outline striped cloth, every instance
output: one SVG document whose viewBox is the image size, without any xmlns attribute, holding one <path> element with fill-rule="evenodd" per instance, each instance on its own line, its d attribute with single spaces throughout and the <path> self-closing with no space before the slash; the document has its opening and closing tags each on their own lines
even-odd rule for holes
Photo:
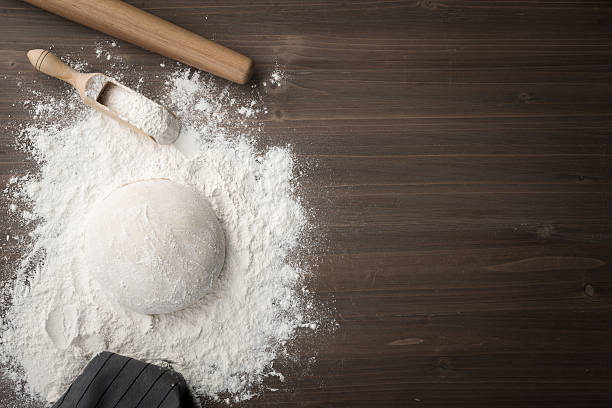
<svg viewBox="0 0 612 408">
<path fill-rule="evenodd" d="M 196 408 L 183 377 L 175 371 L 109 352 L 102 352 L 92 359 L 81 374 L 73 383 L 62 397 L 51 408 Z"/>
</svg>

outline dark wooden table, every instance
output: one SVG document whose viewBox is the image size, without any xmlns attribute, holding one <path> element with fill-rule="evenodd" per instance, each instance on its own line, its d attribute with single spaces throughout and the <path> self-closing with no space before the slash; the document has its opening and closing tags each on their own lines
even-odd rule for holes
<svg viewBox="0 0 612 408">
<path fill-rule="evenodd" d="M 612 406 L 612 166 L 609 149 L 612 143 L 612 3 L 607 1 L 285 1 L 150 1 L 130 2 L 251 56 L 257 63 L 256 81 L 262 81 L 278 62 L 289 73 L 288 83 L 266 97 L 265 143 L 292 143 L 304 162 L 316 162 L 303 181 L 303 196 L 316 210 L 327 244 L 312 287 L 325 302 L 333 298 L 340 327 L 334 335 L 306 341 L 319 351 L 316 364 L 308 371 L 295 370 L 276 393 L 267 393 L 243 406 L 389 407 L 393 406 L 486 407 L 566 407 Z M 28 119 L 26 113 L 11 104 L 22 94 L 15 81 L 34 77 L 23 50 L 55 46 L 59 53 L 79 49 L 92 55 L 96 42 L 109 38 L 14 0 L 0 0 L 0 120 L 8 125 Z M 5 130 L 0 137 L 0 182 L 23 167 L 23 156 L 10 147 L 15 134 Z M 155 74 L 160 58 L 121 42 L 123 52 L 137 68 Z M 0 385 L 0 405 L 12 399 L 9 389 Z"/>
</svg>

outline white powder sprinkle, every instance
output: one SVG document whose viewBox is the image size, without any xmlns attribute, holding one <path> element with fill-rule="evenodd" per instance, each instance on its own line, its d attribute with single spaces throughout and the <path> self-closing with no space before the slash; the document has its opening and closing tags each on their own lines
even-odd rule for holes
<svg viewBox="0 0 612 408">
<path fill-rule="evenodd" d="M 271 75 L 271 82 L 274 83 L 278 83 L 280 82 L 282 78 L 280 72 L 281 71 L 275 70 Z"/>
<path fill-rule="evenodd" d="M 271 85 L 273 85 L 280 86 L 282 82 L 285 78 L 283 70 L 282 72 L 279 67 L 278 68 L 277 66 L 271 74 L 269 81 Z"/>
<path fill-rule="evenodd" d="M 16 383 L 23 381 L 26 392 L 47 401 L 55 400 L 96 353 L 105 350 L 155 362 L 165 360 L 184 375 L 197 394 L 213 396 L 226 392 L 232 395 L 227 401 L 239 402 L 258 394 L 267 375 L 284 377 L 271 368 L 274 360 L 287 352 L 286 347 L 298 330 L 314 330 L 321 324 L 308 291 L 302 288 L 306 272 L 288 260 L 289 255 L 300 249 L 310 224 L 305 210 L 295 195 L 294 156 L 289 148 L 275 147 L 261 153 L 254 147 L 250 132 L 236 114 L 253 110 L 251 102 L 241 103 L 196 74 L 190 78 L 187 71 L 180 71 L 169 78 L 168 103 L 183 120 L 183 130 L 201 142 L 201 149 L 195 157 L 187 158 L 177 152 L 175 146 L 162 146 L 137 134 L 95 111 L 84 110 L 66 124 L 58 119 L 61 111 L 35 113 L 40 107 L 33 103 L 34 117 L 57 119 L 52 126 L 34 125 L 24 130 L 18 138 L 39 165 L 39 175 L 10 179 L 10 192 L 31 204 L 31 212 L 21 214 L 27 219 L 37 219 L 32 225 L 33 243 L 20 262 L 14 286 L 5 294 L 13 300 L 3 324 L 0 342 L 0 360 Z M 227 255 L 215 296 L 179 312 L 165 315 L 147 316 L 125 310 L 105 297 L 85 268 L 83 249 L 83 224 L 93 205 L 117 188 L 129 182 L 151 178 L 167 178 L 200 191 L 211 203 L 226 233 Z M 62 97 L 61 101 L 67 104 L 71 97 Z M 226 126 L 233 116 L 233 127 Z M 236 104 L 231 112 L 227 106 Z"/>
</svg>

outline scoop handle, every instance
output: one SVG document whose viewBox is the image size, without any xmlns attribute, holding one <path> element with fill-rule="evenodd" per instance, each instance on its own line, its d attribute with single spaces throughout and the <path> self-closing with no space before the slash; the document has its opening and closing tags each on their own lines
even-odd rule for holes
<svg viewBox="0 0 612 408">
<path fill-rule="evenodd" d="M 48 50 L 38 49 L 34 49 L 27 52 L 27 56 L 32 65 L 39 71 L 53 77 L 60 79 L 77 87 L 77 80 L 82 74 L 73 69 L 64 63 L 57 57 Z"/>
</svg>

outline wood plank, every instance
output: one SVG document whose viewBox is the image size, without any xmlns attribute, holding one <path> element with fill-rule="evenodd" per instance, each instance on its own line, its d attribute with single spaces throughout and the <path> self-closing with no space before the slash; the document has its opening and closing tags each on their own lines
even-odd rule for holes
<svg viewBox="0 0 612 408">
<path fill-rule="evenodd" d="M 299 189 L 317 224 L 314 238 L 321 248 L 310 255 L 315 265 L 310 286 L 316 296 L 331 307 L 340 328 L 315 339 L 300 335 L 292 346 L 299 351 L 297 361 L 279 360 L 274 364 L 287 373 L 287 382 L 267 381 L 280 392 L 268 392 L 239 406 L 362 407 L 425 406 L 438 407 L 609 407 L 612 403 L 612 259 L 609 251 L 612 240 L 610 133 L 612 129 L 612 3 L 607 1 L 509 0 L 338 1 L 132 0 L 135 5 L 255 58 L 255 78 L 270 112 L 260 118 L 266 124 L 259 145 L 292 145 L 303 173 Z M 58 53 L 89 61 L 92 69 L 104 69 L 104 63 L 91 57 L 97 45 L 108 37 L 36 9 L 17 0 L 1 0 L 0 7 L 0 151 L 0 183 L 31 165 L 12 145 L 18 125 L 32 117 L 16 100 L 28 99 L 27 89 L 39 87 L 65 92 L 66 86 L 33 73 L 23 51 L 53 45 Z M 121 42 L 117 52 L 139 75 L 147 75 L 151 93 L 160 88 L 160 57 Z M 287 73 L 282 88 L 264 88 L 260 85 L 277 65 Z M 10 405 L 14 392 L 0 378 L 0 402 Z M 15 242 L 3 247 L 3 254 L 14 260 L 21 248 Z M 3 228 L 19 234 L 23 228 L 3 216 Z M 4 264 L 0 278 L 11 278 Z M 0 213 L 7 214 L 7 204 L 0 202 Z M 226 406 L 208 400 L 206 406 Z"/>
</svg>

